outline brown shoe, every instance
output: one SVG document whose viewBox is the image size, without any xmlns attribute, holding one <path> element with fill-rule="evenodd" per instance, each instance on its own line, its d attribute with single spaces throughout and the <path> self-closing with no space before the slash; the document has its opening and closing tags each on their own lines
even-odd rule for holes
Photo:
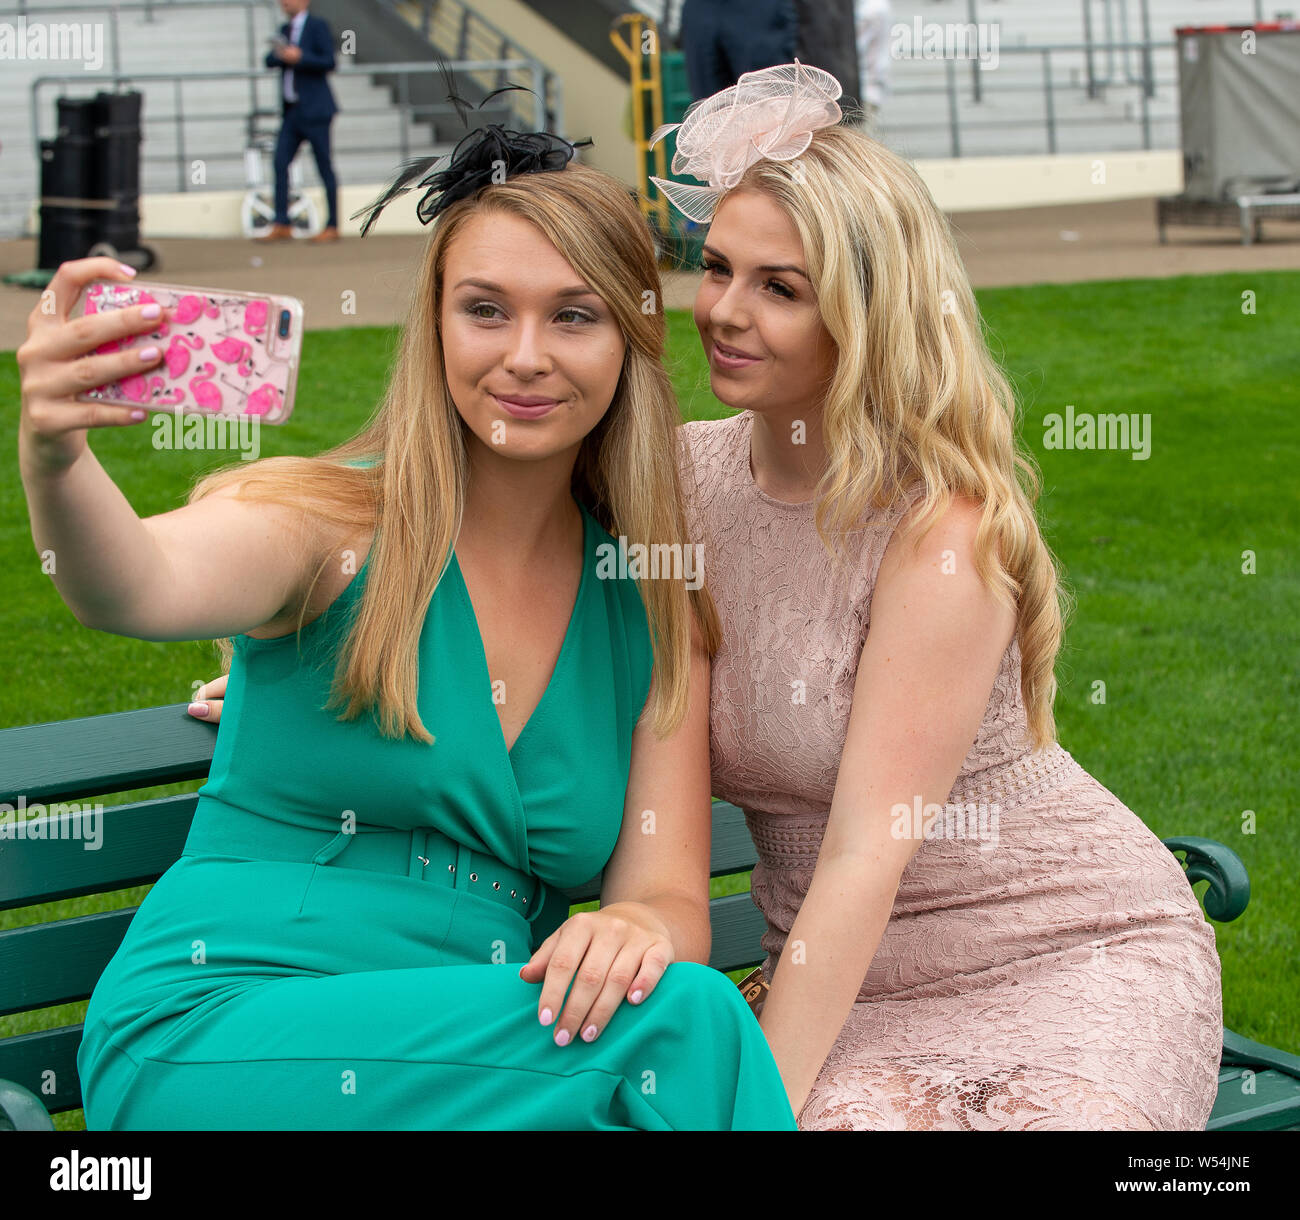
<svg viewBox="0 0 1300 1220">
<path fill-rule="evenodd" d="M 327 226 L 318 233 L 309 238 L 308 241 L 315 244 L 330 242 L 340 240 L 340 234 L 336 226 Z"/>
<path fill-rule="evenodd" d="M 293 239 L 293 231 L 290 225 L 272 224 L 265 234 L 253 239 L 259 242 L 272 242 Z"/>
</svg>

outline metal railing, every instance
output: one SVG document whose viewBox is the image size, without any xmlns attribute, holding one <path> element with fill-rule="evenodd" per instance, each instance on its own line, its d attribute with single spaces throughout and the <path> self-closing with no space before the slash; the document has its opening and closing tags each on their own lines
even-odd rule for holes
<svg viewBox="0 0 1300 1220">
<path fill-rule="evenodd" d="M 257 86 L 270 80 L 268 71 L 263 69 L 213 72 L 99 74 L 91 83 L 83 75 L 54 75 L 38 77 L 30 83 L 33 144 L 39 150 L 42 91 L 59 85 L 62 97 L 72 84 L 101 88 L 109 78 L 118 89 L 135 85 L 172 85 L 174 109 L 169 115 L 142 115 L 142 129 L 170 124 L 175 128 L 175 150 L 167 155 L 152 157 L 142 150 L 141 164 L 175 162 L 179 192 L 191 190 L 185 133 L 184 87 L 190 83 L 213 81 L 248 82 L 250 93 L 250 107 L 223 113 L 204 111 L 194 118 L 208 124 L 226 119 L 246 129 L 250 115 L 267 111 L 258 104 Z M 337 68 L 335 76 L 367 78 L 380 74 L 399 78 L 399 141 L 396 147 L 369 142 L 362 148 L 333 147 L 335 156 L 351 153 L 395 153 L 405 160 L 413 155 L 411 126 L 416 123 L 430 123 L 455 111 L 453 107 L 411 101 L 410 77 L 438 70 L 425 61 Z M 519 95 L 532 98 L 534 129 L 540 129 L 545 123 L 542 68 L 533 60 L 479 60 L 449 64 L 453 73 L 507 72 L 523 74 L 531 80 L 532 94 Z M 202 159 L 206 162 L 244 161 L 244 149 L 237 152 L 209 154 Z M 348 110 L 348 115 L 391 115 L 393 106 Z M 428 143 L 416 146 L 415 155 L 431 151 Z"/>
<path fill-rule="evenodd" d="M 506 32 L 461 0 L 381 0 L 382 4 L 412 24 L 429 44 L 449 58 L 459 62 L 524 60 L 536 66 L 541 84 L 537 91 L 546 103 L 544 125 L 533 130 L 551 130 L 559 135 L 562 123 L 557 77 L 526 48 Z M 511 83 L 506 72 L 477 71 L 473 78 L 482 89 L 489 92 Z M 528 118 L 530 110 L 527 98 L 507 98 L 521 122 Z"/>
<path fill-rule="evenodd" d="M 1058 150 L 1057 128 L 1068 126 L 1096 126 L 1099 119 L 1085 118 L 1071 121 L 1057 118 L 1055 94 L 1062 88 L 1054 79 L 1052 55 L 1088 53 L 1094 50 L 1135 50 L 1140 52 L 1141 74 L 1131 87 L 1137 90 L 1143 150 L 1152 150 L 1150 100 L 1156 96 L 1156 84 L 1176 85 L 1176 78 L 1159 83 L 1155 75 L 1152 52 L 1175 50 L 1177 43 L 1143 41 L 1111 44 L 1089 43 L 999 46 L 998 56 L 1015 55 L 1039 56 L 1041 60 L 1041 77 L 1038 83 L 1005 83 L 998 91 L 1006 93 L 1033 93 L 1042 95 L 1046 153 L 1055 155 Z M 951 157 L 962 157 L 962 132 L 1004 129 L 1025 129 L 1029 123 L 1023 111 L 1012 119 L 972 120 L 961 115 L 958 73 L 961 60 L 945 58 L 944 63 L 947 118 L 946 123 L 887 123 L 886 135 L 890 137 L 915 132 L 948 129 Z M 893 89 L 889 108 L 899 112 L 907 109 L 895 99 L 934 96 L 935 88 Z M 1087 86 L 1065 86 L 1075 93 L 1081 90 L 1090 98 L 1102 97 L 1107 86 L 1090 78 Z M 977 90 L 973 88 L 968 100 L 982 102 L 986 85 Z M 976 72 L 981 72 L 977 61 L 972 61 Z"/>
</svg>

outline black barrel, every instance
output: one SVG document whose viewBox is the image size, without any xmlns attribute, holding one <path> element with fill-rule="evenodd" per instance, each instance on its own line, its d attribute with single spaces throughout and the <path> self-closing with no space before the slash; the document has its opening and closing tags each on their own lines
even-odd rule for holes
<svg viewBox="0 0 1300 1220">
<path fill-rule="evenodd" d="M 111 93 L 102 91 L 91 98 L 57 98 L 57 139 L 41 141 L 41 227 L 37 259 L 41 269 L 55 269 L 61 261 L 84 257 L 95 244 L 108 242 L 120 253 L 140 249 L 139 206 L 142 96 L 139 92 Z"/>
<path fill-rule="evenodd" d="M 110 242 L 119 251 L 139 247 L 139 197 L 142 96 L 139 92 L 115 93 L 100 92 L 96 97 L 92 190 L 94 197 L 111 203 L 112 207 L 101 213 L 99 240 Z"/>
<path fill-rule="evenodd" d="M 88 165 L 83 149 L 65 140 L 42 140 L 40 145 L 41 177 L 40 230 L 38 244 L 38 268 L 53 270 L 62 262 L 85 257 L 97 239 L 99 218 L 95 211 L 82 207 L 78 201 L 87 197 Z"/>
</svg>

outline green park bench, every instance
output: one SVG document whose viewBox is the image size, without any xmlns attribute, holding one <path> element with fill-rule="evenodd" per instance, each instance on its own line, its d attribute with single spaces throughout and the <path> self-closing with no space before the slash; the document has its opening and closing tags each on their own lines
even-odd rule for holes
<svg viewBox="0 0 1300 1220">
<path fill-rule="evenodd" d="M 216 738 L 215 729 L 192 718 L 178 705 L 0 730 L 0 804 L 55 804 L 206 777 Z M 105 807 L 99 850 L 87 851 L 79 838 L 0 838 L 0 911 L 151 884 L 180 857 L 197 800 L 193 792 Z M 118 946 L 137 908 L 132 907 L 0 930 L 0 1017 L 85 1000 Z M 77 1024 L 0 1038 L 0 1129 L 53 1129 L 50 1115 L 82 1106 L 76 1059 L 83 1026 Z M 1300 1057 L 1249 1040 L 1225 1029 L 1217 1098 L 1208 1130 L 1300 1129 Z M 1243 862 L 1226 846 L 1198 836 L 1164 839 L 1171 851 L 1181 854 L 1190 881 L 1209 881 L 1202 898 L 1209 917 L 1222 923 L 1237 918 L 1248 904 L 1249 882 Z M 759 940 L 765 926 L 747 891 L 711 899 L 712 966 L 727 973 L 749 968 L 763 960 Z M 757 858 L 740 809 L 720 802 L 713 809 L 711 876 L 742 874 L 753 868 Z M 599 897 L 599 877 L 568 892 L 572 904 Z M 53 819 L 76 818 L 75 812 L 53 810 Z"/>
</svg>

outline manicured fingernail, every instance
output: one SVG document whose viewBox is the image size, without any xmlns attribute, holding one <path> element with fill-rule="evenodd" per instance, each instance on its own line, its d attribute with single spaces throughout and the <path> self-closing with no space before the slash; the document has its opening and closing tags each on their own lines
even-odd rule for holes
<svg viewBox="0 0 1300 1220">
<path fill-rule="evenodd" d="M 161 306 L 157 303 L 150 303 L 143 306 L 141 310 L 141 316 L 148 319 L 156 318 L 161 314 Z"/>
<path fill-rule="evenodd" d="M 147 413 L 144 409 L 136 408 L 131 411 L 129 418 L 132 422 L 138 422 L 144 419 Z"/>
<path fill-rule="evenodd" d="M 539 1019 L 541 1024 L 546 1025 L 550 1025 L 552 1018 L 552 1012 L 549 1008 L 545 1008 L 541 1011 Z"/>
<path fill-rule="evenodd" d="M 643 996 L 643 993 L 639 988 L 631 994 L 630 998 L 633 1003 L 639 1003 Z"/>
<path fill-rule="evenodd" d="M 149 346 L 139 351 L 139 359 L 143 362 L 149 362 L 158 358 L 160 354 L 158 346 Z"/>
<path fill-rule="evenodd" d="M 118 266 L 122 274 L 129 276 L 135 276 L 137 273 L 135 268 L 120 262 Z"/>
<path fill-rule="evenodd" d="M 569 1031 L 562 1029 L 560 1029 L 555 1036 L 555 1043 L 560 1046 L 566 1045 L 570 1039 Z"/>
<path fill-rule="evenodd" d="M 206 717 L 209 712 L 208 704 L 201 702 L 191 703 L 188 707 L 188 712 L 193 715 L 200 717 Z M 139 413 L 143 415 L 144 411 Z"/>
<path fill-rule="evenodd" d="M 582 1038 L 586 1041 L 590 1042 L 594 1039 L 597 1033 L 597 1028 L 595 1024 L 590 1024 L 582 1033 Z"/>
</svg>

